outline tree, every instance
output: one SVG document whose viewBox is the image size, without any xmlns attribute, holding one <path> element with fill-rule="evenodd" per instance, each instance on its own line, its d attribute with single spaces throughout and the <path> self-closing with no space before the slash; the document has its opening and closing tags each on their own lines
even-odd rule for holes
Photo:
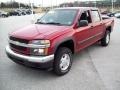
<svg viewBox="0 0 120 90">
<path fill-rule="evenodd" d="M 6 6 L 6 4 L 2 2 L 0 6 L 1 6 L 1 8 L 7 7 Z"/>
</svg>

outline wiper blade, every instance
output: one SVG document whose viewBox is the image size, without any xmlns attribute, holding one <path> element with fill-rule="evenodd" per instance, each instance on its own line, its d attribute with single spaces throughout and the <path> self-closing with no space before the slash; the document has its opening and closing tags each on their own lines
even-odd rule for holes
<svg viewBox="0 0 120 90">
<path fill-rule="evenodd" d="M 57 25 L 61 25 L 61 23 L 53 22 L 49 22 L 45 24 L 52 24 Z"/>
<path fill-rule="evenodd" d="M 45 24 L 47 23 L 41 22 L 36 22 L 36 24 Z"/>
<path fill-rule="evenodd" d="M 53 22 L 43 23 L 45 22 L 36 22 L 36 24 L 48 24 L 59 25 L 63 25 L 61 23 Z"/>
</svg>

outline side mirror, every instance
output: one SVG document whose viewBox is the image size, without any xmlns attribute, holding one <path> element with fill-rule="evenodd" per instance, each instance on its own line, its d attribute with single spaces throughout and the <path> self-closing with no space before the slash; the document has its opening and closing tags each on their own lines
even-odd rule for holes
<svg viewBox="0 0 120 90">
<path fill-rule="evenodd" d="M 37 19 L 37 23 L 39 20 L 41 19 Z"/>
<path fill-rule="evenodd" d="M 88 21 L 86 20 L 81 20 L 79 21 L 78 22 L 78 27 L 81 27 L 88 26 Z"/>
<path fill-rule="evenodd" d="M 34 22 L 35 23 L 39 22 L 41 20 L 39 19 L 35 19 Z"/>
</svg>

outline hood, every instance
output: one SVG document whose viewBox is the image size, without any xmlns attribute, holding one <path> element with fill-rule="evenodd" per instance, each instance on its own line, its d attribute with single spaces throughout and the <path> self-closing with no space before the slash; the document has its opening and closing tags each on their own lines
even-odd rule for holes
<svg viewBox="0 0 120 90">
<path fill-rule="evenodd" d="M 51 37 L 53 33 L 55 36 L 55 34 L 59 34 L 59 33 L 64 31 L 70 27 L 71 26 L 64 26 L 50 25 L 37 24 L 33 24 L 31 25 L 30 25 L 26 27 L 19 29 L 11 33 L 10 35 L 14 37 L 25 39 L 31 40 L 36 39 L 42 39 Z"/>
</svg>

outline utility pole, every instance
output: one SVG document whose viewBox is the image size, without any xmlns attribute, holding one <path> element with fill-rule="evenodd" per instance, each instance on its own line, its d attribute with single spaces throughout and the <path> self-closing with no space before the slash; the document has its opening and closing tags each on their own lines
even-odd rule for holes
<svg viewBox="0 0 120 90">
<path fill-rule="evenodd" d="M 34 23 L 35 17 L 34 12 L 33 14 L 34 4 L 34 0 L 31 0 L 30 4 L 31 4 L 32 17 L 31 23 Z"/>
<path fill-rule="evenodd" d="M 57 0 L 56 1 L 56 8 L 57 6 Z"/>
<path fill-rule="evenodd" d="M 51 9 L 53 9 L 52 0 L 51 1 Z"/>
<path fill-rule="evenodd" d="M 33 13 L 33 3 L 31 1 L 31 5 L 32 15 Z"/>
<path fill-rule="evenodd" d="M 13 1 L 11 0 L 11 8 L 13 8 Z"/>
<path fill-rule="evenodd" d="M 30 0 L 29 1 L 29 10 L 31 6 Z"/>
<path fill-rule="evenodd" d="M 19 10 L 20 8 L 20 2 L 18 2 L 19 6 Z"/>
<path fill-rule="evenodd" d="M 96 6 L 97 2 L 96 0 L 95 0 L 95 8 L 97 5 Z"/>
<path fill-rule="evenodd" d="M 33 2 L 31 1 L 30 3 L 30 0 L 29 0 L 31 8 L 32 14 L 33 16 Z"/>
<path fill-rule="evenodd" d="M 43 0 L 42 1 L 42 9 L 43 7 Z"/>
<path fill-rule="evenodd" d="M 112 13 L 114 9 L 114 0 L 112 0 Z"/>
</svg>

